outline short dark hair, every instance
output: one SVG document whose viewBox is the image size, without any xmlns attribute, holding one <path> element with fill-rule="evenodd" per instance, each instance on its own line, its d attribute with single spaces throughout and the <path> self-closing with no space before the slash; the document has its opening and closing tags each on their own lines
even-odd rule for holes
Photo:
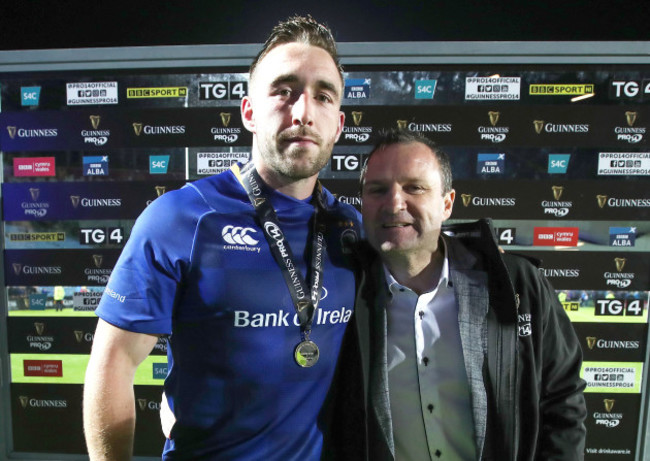
<svg viewBox="0 0 650 461">
<path fill-rule="evenodd" d="M 344 81 L 343 70 L 339 60 L 336 43 L 330 29 L 325 25 L 318 22 L 309 14 L 305 17 L 296 15 L 288 18 L 288 19 L 277 24 L 272 30 L 261 50 L 254 59 L 249 70 L 251 80 L 259 62 L 274 48 L 280 45 L 291 43 L 301 43 L 322 48 L 331 56 L 339 72 L 342 82 Z"/>
<path fill-rule="evenodd" d="M 379 131 L 376 140 L 375 145 L 367 157 L 362 168 L 360 178 L 361 187 L 363 187 L 369 161 L 374 153 L 391 145 L 400 144 L 421 143 L 428 147 L 435 156 L 438 161 L 441 179 L 442 193 L 445 194 L 452 190 L 452 172 L 449 157 L 445 152 L 441 150 L 435 142 L 418 132 L 412 132 L 402 129 L 392 128 Z"/>
</svg>

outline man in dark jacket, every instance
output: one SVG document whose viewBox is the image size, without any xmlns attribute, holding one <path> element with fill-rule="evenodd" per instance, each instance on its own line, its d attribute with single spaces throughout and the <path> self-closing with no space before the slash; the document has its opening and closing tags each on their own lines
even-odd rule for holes
<svg viewBox="0 0 650 461">
<path fill-rule="evenodd" d="M 349 443 L 340 445 L 344 451 L 365 441 L 365 456 L 370 460 L 577 460 L 583 458 L 586 410 L 583 392 L 586 383 L 579 377 L 582 357 L 578 339 L 550 284 L 527 258 L 500 253 L 488 221 L 441 227 L 451 214 L 456 191 L 451 188 L 451 172 L 448 157 L 426 138 L 395 130 L 388 133 L 370 155 L 362 175 L 363 222 L 369 245 L 358 252 L 364 263 L 355 307 L 356 329 L 351 328 L 341 357 L 340 382 L 344 391 L 338 396 L 348 402 L 345 418 L 356 417 L 353 425 L 365 420 L 366 438 L 339 419 L 342 434 L 346 429 Z M 363 396 L 353 390 L 356 350 L 360 349 Z M 366 411 L 353 412 L 355 395 Z"/>
</svg>

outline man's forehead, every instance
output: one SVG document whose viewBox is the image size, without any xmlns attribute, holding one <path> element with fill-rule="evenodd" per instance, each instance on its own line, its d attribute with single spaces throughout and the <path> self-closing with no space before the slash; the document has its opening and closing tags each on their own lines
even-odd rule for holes
<svg viewBox="0 0 650 461">
<path fill-rule="evenodd" d="M 375 152 L 368 161 L 366 175 L 368 181 L 390 178 L 391 180 L 408 181 L 418 180 L 423 181 L 436 178 L 440 174 L 439 165 L 434 153 L 426 146 L 420 143 L 409 143 L 407 144 L 396 144 L 388 146 L 380 151 Z M 416 144 L 423 147 L 420 149 L 412 150 L 408 147 L 412 147 Z"/>
<path fill-rule="evenodd" d="M 342 76 L 333 58 L 328 51 L 320 47 L 300 42 L 291 42 L 277 45 L 268 51 L 266 55 L 260 60 L 254 72 L 251 76 L 251 80 L 256 80 L 260 78 L 259 75 L 272 76 L 272 81 L 276 80 L 278 75 L 295 75 L 296 79 L 301 68 L 307 66 L 312 70 L 317 71 L 316 80 L 325 81 L 336 78 L 335 83 L 342 85 Z M 283 63 L 281 67 L 278 66 L 278 61 Z M 308 59 L 304 58 L 308 53 Z M 262 73 L 261 68 L 265 68 Z"/>
</svg>

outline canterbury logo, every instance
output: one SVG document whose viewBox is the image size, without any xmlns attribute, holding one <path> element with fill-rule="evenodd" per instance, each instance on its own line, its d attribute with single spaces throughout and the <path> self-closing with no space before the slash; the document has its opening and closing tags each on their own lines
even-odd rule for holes
<svg viewBox="0 0 650 461">
<path fill-rule="evenodd" d="M 260 242 L 249 235 L 258 232 L 254 229 L 249 227 L 241 227 L 228 225 L 223 228 L 222 232 L 222 236 L 225 241 L 230 244 L 235 245 L 247 245 L 252 246 L 256 245 Z"/>
</svg>

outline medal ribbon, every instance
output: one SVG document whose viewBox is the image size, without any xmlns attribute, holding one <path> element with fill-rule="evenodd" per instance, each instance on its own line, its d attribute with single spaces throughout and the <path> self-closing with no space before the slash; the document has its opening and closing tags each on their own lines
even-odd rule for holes
<svg viewBox="0 0 650 461">
<path fill-rule="evenodd" d="M 280 227 L 277 216 L 268 195 L 264 189 L 266 187 L 254 166 L 252 160 L 238 172 L 239 168 L 236 164 L 233 169 L 256 211 L 260 226 L 263 230 L 271 252 L 281 271 L 292 298 L 293 303 L 300 322 L 301 340 L 308 341 L 315 312 L 319 304 L 322 290 L 323 268 L 323 259 L 326 246 L 324 235 L 324 225 L 319 222 L 319 212 L 325 209 L 321 183 L 317 183 L 313 200 L 315 204 L 312 233 L 312 250 L 310 266 L 311 274 L 309 287 L 296 264 L 290 247 Z"/>
</svg>

